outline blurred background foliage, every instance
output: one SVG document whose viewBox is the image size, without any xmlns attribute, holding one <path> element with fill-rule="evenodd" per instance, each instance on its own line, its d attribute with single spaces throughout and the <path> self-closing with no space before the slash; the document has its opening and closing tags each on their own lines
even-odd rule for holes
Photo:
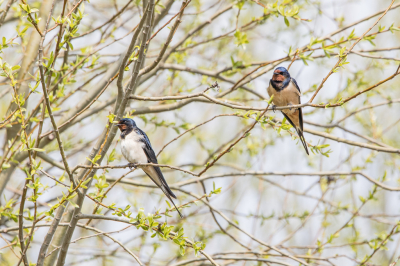
<svg viewBox="0 0 400 266">
<path fill-rule="evenodd" d="M 37 264 L 44 241 L 62 201 L 66 207 L 42 265 L 64 265 L 58 247 L 67 245 L 66 265 L 266 265 L 394 265 L 400 255 L 399 220 L 400 93 L 399 89 L 400 33 L 399 1 L 380 0 L 346 1 L 283 0 L 223 1 L 193 0 L 189 1 L 155 0 L 149 35 L 140 32 L 126 66 L 120 66 L 138 25 L 152 1 L 102 0 L 28 1 L 4 0 L 1 5 L 0 22 L 1 79 L 0 84 L 1 196 L 0 265 Z M 81 204 L 69 188 L 71 184 L 48 111 L 43 111 L 43 89 L 39 65 L 45 70 L 49 101 L 70 169 L 83 164 L 126 165 L 118 141 L 112 134 L 112 121 L 121 117 L 115 112 L 119 97 L 117 72 L 122 69 L 124 90 L 129 87 L 135 66 L 141 68 L 134 90 L 122 114 L 133 119 L 149 136 L 160 163 L 198 174 L 207 169 L 199 178 L 181 170 L 162 168 L 164 175 L 178 197 L 176 201 L 185 217 L 181 220 L 162 193 L 140 170 L 132 171 L 127 168 L 102 168 L 86 183 L 88 196 Z M 291 76 L 296 79 L 302 91 L 301 101 L 305 103 L 315 96 L 313 104 L 303 107 L 305 135 L 312 153 L 307 157 L 295 133 L 279 112 L 268 111 L 262 119 L 257 116 L 268 106 L 267 86 L 276 66 L 290 67 Z M 66 227 L 78 205 L 82 214 L 98 214 L 111 219 L 80 219 L 69 246 L 65 241 Z M 203 92 L 216 82 L 206 95 L 177 100 L 172 99 L 152 101 L 144 97 L 158 97 L 190 95 Z M 177 20 L 181 20 L 165 53 L 158 58 Z M 104 158 L 92 152 L 105 141 Z M 21 233 L 27 248 L 26 262 L 21 254 Z M 119 223 L 117 219 L 125 219 L 136 226 Z M 260 120 L 248 134 L 244 134 L 256 120 Z M 43 61 L 39 53 L 43 40 Z M 140 54 L 143 50 L 145 60 L 141 63 Z M 23 201 L 23 215 L 19 210 Z M 21 222 L 27 227 L 22 231 Z"/>
</svg>

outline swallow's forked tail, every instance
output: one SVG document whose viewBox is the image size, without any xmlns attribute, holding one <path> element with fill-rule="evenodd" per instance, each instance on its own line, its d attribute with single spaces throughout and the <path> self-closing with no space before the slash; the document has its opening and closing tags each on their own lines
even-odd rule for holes
<svg viewBox="0 0 400 266">
<path fill-rule="evenodd" d="M 287 120 L 292 126 L 296 131 L 302 143 L 307 154 L 308 156 L 309 154 L 309 150 L 308 152 L 307 144 L 304 137 L 302 127 L 303 129 L 303 125 L 301 109 L 298 110 L 300 110 L 300 114 L 299 118 L 300 126 L 296 126 L 292 121 L 288 115 L 283 112 L 282 113 Z"/>
<path fill-rule="evenodd" d="M 177 211 L 181 218 L 183 218 L 183 216 L 176 205 L 175 204 L 173 200 L 171 199 L 174 198 L 178 198 L 175 195 L 168 186 L 169 185 L 164 185 L 160 186 L 161 189 L 168 198 L 172 203 Z"/>
<path fill-rule="evenodd" d="M 307 154 L 308 156 L 309 154 L 309 153 L 308 149 L 307 144 L 304 137 L 303 132 L 300 128 L 296 127 L 296 130 L 299 136 L 299 138 L 301 141 Z"/>
<path fill-rule="evenodd" d="M 149 168 L 155 170 L 157 174 L 157 176 L 152 177 L 151 171 L 149 169 L 143 168 L 142 167 L 143 170 L 150 178 L 163 192 L 168 198 L 172 203 L 177 211 L 181 218 L 183 218 L 183 216 L 179 210 L 176 206 L 172 198 L 177 198 L 170 188 L 169 187 L 165 180 L 159 167 L 155 167 L 153 168 Z M 156 179 L 158 180 L 156 183 Z"/>
</svg>

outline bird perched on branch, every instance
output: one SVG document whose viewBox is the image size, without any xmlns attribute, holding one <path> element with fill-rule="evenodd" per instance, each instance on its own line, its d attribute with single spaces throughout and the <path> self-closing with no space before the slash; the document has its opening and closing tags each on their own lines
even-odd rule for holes
<svg viewBox="0 0 400 266">
<path fill-rule="evenodd" d="M 270 97 L 273 97 L 272 101 L 273 103 L 272 109 L 275 110 L 276 106 L 286 106 L 297 105 L 301 103 L 300 99 L 301 93 L 300 89 L 295 79 L 290 77 L 290 75 L 286 68 L 282 67 L 279 67 L 274 70 L 274 73 L 267 90 Z M 307 154 L 309 155 L 307 144 L 304 138 L 303 131 L 303 117 L 301 108 L 291 108 L 287 109 L 281 110 L 282 113 L 289 122 L 295 129 L 302 143 Z"/>
<path fill-rule="evenodd" d="M 156 156 L 152 148 L 150 141 L 148 137 L 142 130 L 138 128 L 134 120 L 128 118 L 124 118 L 119 121 L 117 125 L 121 132 L 121 150 L 123 155 L 128 162 L 131 169 L 136 167 L 135 164 L 139 164 L 148 163 L 158 164 Z M 183 217 L 173 201 L 172 198 L 176 198 L 175 194 L 171 190 L 168 185 L 159 167 L 155 166 L 139 166 L 150 178 L 163 192 L 173 204 L 180 216 Z"/>
</svg>

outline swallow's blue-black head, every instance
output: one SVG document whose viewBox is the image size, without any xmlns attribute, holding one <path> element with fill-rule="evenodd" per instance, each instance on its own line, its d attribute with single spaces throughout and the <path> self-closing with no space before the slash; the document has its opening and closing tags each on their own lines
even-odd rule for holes
<svg viewBox="0 0 400 266">
<path fill-rule="evenodd" d="M 282 67 L 279 67 L 274 70 L 274 72 L 271 81 L 273 84 L 275 88 L 283 89 L 284 88 L 287 86 L 291 78 L 289 73 L 286 68 Z"/>
<path fill-rule="evenodd" d="M 121 131 L 122 132 L 126 130 L 132 129 L 137 126 L 136 125 L 136 124 L 133 119 L 128 118 L 124 118 L 120 120 L 117 125 Z"/>
</svg>

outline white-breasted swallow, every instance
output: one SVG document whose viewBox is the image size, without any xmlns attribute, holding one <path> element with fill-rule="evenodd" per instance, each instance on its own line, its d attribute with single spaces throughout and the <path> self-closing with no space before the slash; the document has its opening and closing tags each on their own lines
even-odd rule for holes
<svg viewBox="0 0 400 266">
<path fill-rule="evenodd" d="M 148 137 L 142 130 L 137 127 L 135 121 L 128 118 L 124 118 L 119 121 L 117 125 L 121 132 L 121 149 L 122 153 L 126 160 L 130 163 L 130 167 L 136 167 L 135 164 L 147 163 L 151 163 L 158 164 L 156 156 L 152 148 L 150 141 Z M 174 203 L 172 198 L 177 198 L 171 190 L 168 185 L 159 167 L 153 166 L 139 166 L 150 178 L 163 192 L 173 204 L 180 216 L 183 217 L 182 215 Z"/>
<path fill-rule="evenodd" d="M 299 87 L 295 79 L 290 77 L 290 75 L 286 68 L 282 67 L 275 68 L 275 70 L 267 91 L 270 97 L 274 96 L 272 101 L 274 105 L 273 110 L 275 106 L 285 106 L 296 105 L 301 104 L 300 95 L 301 97 L 301 92 Z M 307 154 L 309 155 L 307 144 L 304 138 L 303 131 L 303 117 L 301 108 L 292 108 L 290 109 L 285 109 L 281 111 L 284 116 L 295 129 L 302 143 Z"/>
</svg>

